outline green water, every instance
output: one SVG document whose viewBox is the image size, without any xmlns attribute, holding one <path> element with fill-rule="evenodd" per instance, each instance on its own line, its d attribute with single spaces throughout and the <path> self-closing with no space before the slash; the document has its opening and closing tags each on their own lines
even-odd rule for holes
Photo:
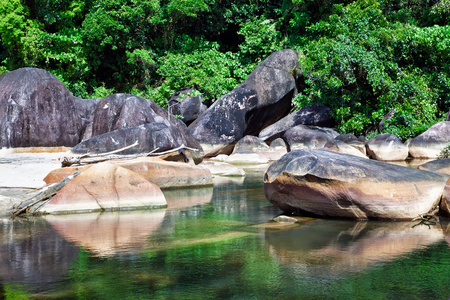
<svg viewBox="0 0 450 300">
<path fill-rule="evenodd" d="M 281 212 L 265 200 L 260 176 L 252 176 L 242 180 L 238 179 L 217 181 L 214 188 L 165 192 L 171 208 L 160 210 L 41 217 L 28 219 L 0 220 L 0 299 L 419 299 L 448 299 L 450 295 L 450 226 L 446 220 L 435 226 L 413 226 L 412 222 L 363 222 L 302 219 L 296 224 L 281 224 L 268 221 Z"/>
</svg>

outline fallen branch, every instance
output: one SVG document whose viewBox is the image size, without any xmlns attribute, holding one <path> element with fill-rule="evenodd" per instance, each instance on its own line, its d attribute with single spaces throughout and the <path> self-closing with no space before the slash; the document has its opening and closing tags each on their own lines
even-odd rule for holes
<svg viewBox="0 0 450 300">
<path fill-rule="evenodd" d="M 62 167 L 68 167 L 74 165 L 83 165 L 97 163 L 111 160 L 128 159 L 132 159 L 140 157 L 151 157 L 160 156 L 172 153 L 178 151 L 184 158 L 185 162 L 189 162 L 189 159 L 183 150 L 195 151 L 194 152 L 201 150 L 192 148 L 182 145 L 176 148 L 156 153 L 160 148 L 157 148 L 148 153 L 144 153 L 129 155 L 111 155 L 117 153 L 118 153 L 131 148 L 137 145 L 137 141 L 135 144 L 107 153 L 97 154 L 93 155 L 87 154 L 77 157 L 68 158 L 64 156 L 60 161 Z"/>
<path fill-rule="evenodd" d="M 43 205 L 45 201 L 49 200 L 58 192 L 69 182 L 79 174 L 79 172 L 75 172 L 62 180 L 58 182 L 45 187 L 41 189 L 41 191 L 32 197 L 20 203 L 17 207 L 13 207 L 12 212 L 9 214 L 13 217 L 23 214 L 34 213 Z M 37 207 L 34 207 L 39 204 L 42 204 Z"/>
<path fill-rule="evenodd" d="M 419 220 L 420 222 L 412 226 L 413 228 L 420 225 L 425 225 L 429 227 L 429 229 L 431 225 L 436 225 L 439 221 L 436 215 L 439 211 L 439 206 L 436 207 L 436 208 L 429 212 L 424 214 L 420 214 L 419 216 L 412 219 L 411 221 L 417 221 Z"/>
</svg>

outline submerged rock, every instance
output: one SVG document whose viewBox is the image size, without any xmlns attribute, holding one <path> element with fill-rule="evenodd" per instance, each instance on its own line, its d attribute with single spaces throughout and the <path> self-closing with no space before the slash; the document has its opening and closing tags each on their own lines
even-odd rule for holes
<svg viewBox="0 0 450 300">
<path fill-rule="evenodd" d="M 439 203 L 449 176 L 447 175 L 398 166 L 392 164 L 324 150 L 312 150 L 304 149 L 290 152 L 271 165 L 265 175 L 264 186 L 267 199 L 272 203 L 287 212 L 294 212 L 305 211 L 323 217 L 361 219 L 411 219 L 432 209 Z"/>
</svg>

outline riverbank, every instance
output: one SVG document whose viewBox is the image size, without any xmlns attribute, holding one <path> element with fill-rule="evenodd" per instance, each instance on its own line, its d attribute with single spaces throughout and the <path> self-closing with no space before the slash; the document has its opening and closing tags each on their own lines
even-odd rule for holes
<svg viewBox="0 0 450 300">
<path fill-rule="evenodd" d="M 56 148 L 58 149 L 49 148 L 44 153 L 42 149 L 34 149 L 36 152 L 23 152 L 19 150 L 14 151 L 6 150 L 0 150 L 0 217 L 2 211 L 7 209 L 29 197 L 39 189 L 47 185 L 43 180 L 50 171 L 60 167 L 59 157 L 63 156 L 65 152 L 66 148 Z"/>
</svg>

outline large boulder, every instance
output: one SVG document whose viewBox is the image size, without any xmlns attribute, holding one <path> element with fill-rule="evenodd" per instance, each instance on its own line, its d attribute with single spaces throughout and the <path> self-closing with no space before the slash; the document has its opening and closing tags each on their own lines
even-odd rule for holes
<svg viewBox="0 0 450 300">
<path fill-rule="evenodd" d="M 76 177 L 67 184 L 47 203 L 38 210 L 42 213 L 66 213 L 116 210 L 136 208 L 153 208 L 165 207 L 167 203 L 161 190 L 157 185 L 149 181 L 142 176 L 125 168 L 116 165 L 111 163 L 106 162 L 94 165 Z"/>
<path fill-rule="evenodd" d="M 450 217 L 450 179 L 449 179 L 443 193 L 443 196 L 440 205 L 440 212 L 445 215 L 445 216 Z"/>
<path fill-rule="evenodd" d="M 260 132 L 259 137 L 267 142 L 271 141 L 282 136 L 286 130 L 298 125 L 308 125 L 322 127 L 334 127 L 335 123 L 330 113 L 330 108 L 323 105 L 311 105 L 302 108 L 296 112 L 292 113 L 273 124 L 265 128 Z"/>
<path fill-rule="evenodd" d="M 98 104 L 94 113 L 93 124 L 93 136 L 99 135 L 119 129 L 136 127 L 147 123 L 160 122 L 170 125 L 170 120 L 168 120 L 168 113 L 166 112 L 155 103 L 153 101 L 129 94 L 113 94 L 101 99 Z"/>
<path fill-rule="evenodd" d="M 201 144 L 207 155 L 211 156 L 221 153 L 229 154 L 236 142 L 246 135 L 258 135 L 262 129 L 272 124 L 288 114 L 291 107 L 291 102 L 296 90 L 295 78 L 292 74 L 293 69 L 298 68 L 298 54 L 292 50 L 281 50 L 272 54 L 259 65 L 248 78 L 232 91 L 219 99 L 196 120 L 189 127 L 193 135 Z"/>
<path fill-rule="evenodd" d="M 203 95 L 193 95 L 195 89 L 191 88 L 184 88 L 174 93 L 168 101 L 169 109 L 168 109 L 171 114 L 177 116 L 181 116 L 181 120 L 188 125 L 197 119 L 207 108 L 203 103 Z"/>
<path fill-rule="evenodd" d="M 411 219 L 429 211 L 437 206 L 443 193 L 446 183 L 450 176 L 442 174 L 409 168 L 392 164 L 324 150 L 316 150 L 304 149 L 290 152 L 271 165 L 265 175 L 265 193 L 268 200 L 286 212 L 307 212 L 324 217 L 329 217 L 359 219 Z"/>
<path fill-rule="evenodd" d="M 74 147 L 71 151 L 76 154 L 93 153 L 103 153 L 119 149 L 130 145 L 137 141 L 139 144 L 131 149 L 121 152 L 121 154 L 133 154 L 154 151 L 157 147 L 159 152 L 175 148 L 183 145 L 200 151 L 191 153 L 196 163 L 202 162 L 203 152 L 201 147 L 197 140 L 190 134 L 185 124 L 181 121 L 168 114 L 167 112 L 152 101 L 132 95 L 126 94 L 114 94 L 100 100 L 95 111 L 92 124 L 92 138 L 85 140 Z"/>
<path fill-rule="evenodd" d="M 329 142 L 324 145 L 324 149 L 325 149 L 336 152 L 341 153 L 353 155 L 361 157 L 368 159 L 366 155 L 356 148 L 346 143 L 336 139 L 333 141 Z"/>
<path fill-rule="evenodd" d="M 409 153 L 412 157 L 417 158 L 435 158 L 439 155 L 441 150 L 450 142 L 450 121 L 444 121 L 436 124 L 431 127 L 426 131 L 418 136 L 410 140 L 409 145 Z"/>
<path fill-rule="evenodd" d="M 329 142 L 333 141 L 338 134 L 335 130 L 327 128 L 323 128 L 315 126 L 299 125 L 293 127 L 288 130 L 283 134 L 283 138 L 289 146 L 290 151 L 297 149 L 318 149 L 322 148 Z"/>
<path fill-rule="evenodd" d="M 371 158 L 378 160 L 385 161 L 404 161 L 408 156 L 408 147 L 403 144 L 395 135 L 391 134 L 380 134 L 370 139 L 366 144 L 367 152 Z"/>
<path fill-rule="evenodd" d="M 23 68 L 0 75 L 0 147 L 34 147 L 73 146 L 79 143 L 82 129 L 82 121 L 77 109 L 74 97 L 61 81 L 47 71 L 33 68 Z"/>
<path fill-rule="evenodd" d="M 93 121 L 95 113 L 97 106 L 101 99 L 97 98 L 91 99 L 83 99 L 75 97 L 75 103 L 78 113 L 80 114 L 82 125 L 80 140 L 81 141 L 91 138 L 93 133 Z"/>
<path fill-rule="evenodd" d="M 150 157 L 141 157 L 136 159 L 124 160 L 116 160 L 110 162 L 129 170 L 142 176 L 147 180 L 155 184 L 162 189 L 171 188 L 182 188 L 191 187 L 212 185 L 212 175 L 210 171 L 199 166 L 195 166 L 184 163 L 162 161 L 158 159 L 154 159 Z M 94 165 L 86 165 L 82 166 L 75 166 L 56 169 L 50 172 L 44 179 L 47 184 L 55 183 L 76 172 L 85 172 Z"/>
<path fill-rule="evenodd" d="M 134 147 L 121 152 L 120 154 L 129 154 L 146 153 L 154 151 L 159 152 L 176 148 L 182 145 L 198 150 L 189 152 L 192 158 L 196 164 L 201 162 L 203 157 L 203 152 L 201 146 L 187 133 L 185 134 L 176 127 L 166 122 L 155 122 L 141 125 L 136 127 L 120 129 L 96 136 L 82 142 L 70 150 L 74 154 L 97 153 L 105 153 L 119 149 L 133 144 L 137 141 L 138 145 Z"/>
</svg>

